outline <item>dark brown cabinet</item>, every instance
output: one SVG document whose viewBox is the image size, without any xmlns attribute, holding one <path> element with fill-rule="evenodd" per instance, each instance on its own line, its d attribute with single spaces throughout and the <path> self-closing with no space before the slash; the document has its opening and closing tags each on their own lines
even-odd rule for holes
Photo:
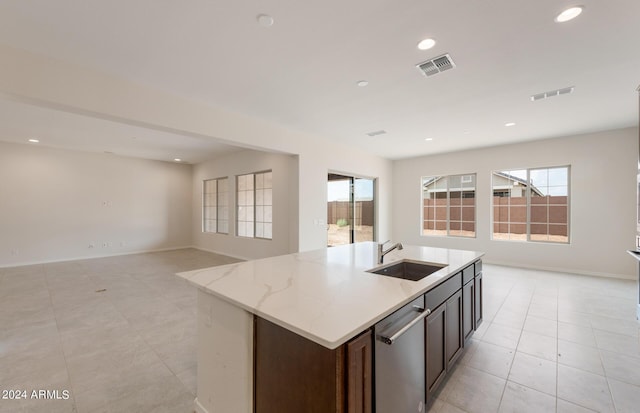
<svg viewBox="0 0 640 413">
<path fill-rule="evenodd" d="M 328 349 L 288 330 L 256 316 L 254 320 L 254 413 L 304 412 L 309 413 L 374 413 L 374 347 L 377 357 L 379 353 L 374 345 L 374 333 L 370 328 L 337 349 Z M 425 301 L 418 306 L 430 310 L 430 314 L 413 326 L 425 326 L 417 334 L 420 339 L 419 353 L 426 357 L 418 362 L 426 368 L 421 373 L 426 381 L 419 384 L 420 389 L 426 388 L 426 401 L 430 402 L 446 376 L 462 353 L 464 345 L 482 321 L 482 263 L 477 261 L 418 298 Z"/>
<path fill-rule="evenodd" d="M 445 316 L 446 304 L 443 304 L 434 310 L 432 310 L 430 315 L 426 319 L 426 337 L 425 344 L 426 360 L 427 400 L 430 400 L 444 378 L 446 373 L 447 364 L 445 355 L 446 325 Z"/>
<path fill-rule="evenodd" d="M 475 320 L 474 325 L 474 329 L 477 329 L 482 322 L 483 318 L 483 283 L 482 272 L 480 272 L 475 275 L 474 280 L 474 289 L 475 301 L 474 305 L 475 315 L 474 313 Z"/>
<path fill-rule="evenodd" d="M 304 412 L 315 413 L 324 413 L 329 412 L 344 413 L 344 346 L 331 350 L 304 338 L 290 331 L 261 318 L 255 316 L 254 329 L 254 413 Z"/>
<path fill-rule="evenodd" d="M 372 391 L 373 387 L 372 350 L 373 346 L 371 330 L 367 330 L 347 343 L 333 350 L 324 347 L 259 317 L 254 317 L 254 413 L 304 412 L 309 413 L 373 413 Z"/>
<path fill-rule="evenodd" d="M 474 280 L 472 279 L 462 287 L 462 304 L 463 312 L 462 317 L 463 333 L 464 343 L 466 344 L 473 334 L 475 326 L 475 297 Z"/>
<path fill-rule="evenodd" d="M 426 318 L 426 356 L 427 400 L 430 400 L 449 370 L 453 367 L 461 353 L 463 344 L 462 321 L 462 293 L 460 289 L 437 308 Z"/>
<path fill-rule="evenodd" d="M 447 370 L 450 370 L 457 359 L 461 354 L 463 343 L 462 318 L 462 294 L 460 289 L 455 294 L 448 299 L 446 303 L 445 318 L 445 332 L 446 336 L 445 341 Z"/>
<path fill-rule="evenodd" d="M 372 391 L 373 387 L 372 352 L 373 348 L 371 330 L 369 330 L 357 338 L 347 343 L 347 413 L 372 413 Z"/>
<path fill-rule="evenodd" d="M 430 401 L 447 374 L 461 355 L 465 342 L 470 339 L 476 327 L 482 321 L 482 274 L 475 269 L 481 270 L 481 262 L 477 261 L 432 290 L 426 293 L 425 302 L 428 308 L 436 307 L 426 319 L 426 344 L 427 400 Z"/>
</svg>

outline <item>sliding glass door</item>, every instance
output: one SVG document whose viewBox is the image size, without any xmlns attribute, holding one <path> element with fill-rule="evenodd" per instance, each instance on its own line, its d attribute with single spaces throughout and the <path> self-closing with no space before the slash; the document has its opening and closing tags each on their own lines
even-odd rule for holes
<svg viewBox="0 0 640 413">
<path fill-rule="evenodd" d="M 336 174 L 328 174 L 328 213 L 327 217 L 328 231 L 328 246 L 342 245 L 357 242 L 374 241 L 374 220 L 375 190 L 374 179 L 365 178 Z"/>
</svg>

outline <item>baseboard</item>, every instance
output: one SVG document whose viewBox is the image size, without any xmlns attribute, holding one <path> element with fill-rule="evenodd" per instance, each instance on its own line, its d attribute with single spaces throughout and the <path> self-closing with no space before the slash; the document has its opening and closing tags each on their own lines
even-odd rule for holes
<svg viewBox="0 0 640 413">
<path fill-rule="evenodd" d="M 94 255 L 75 257 L 66 257 L 61 259 L 37 261 L 26 261 L 8 264 L 0 264 L 0 268 L 10 268 L 31 265 L 38 265 L 72 261 L 96 259 L 101 258 L 106 258 L 120 256 L 140 254 L 148 253 L 161 252 L 193 248 L 194 249 L 199 249 L 193 246 L 178 246 L 174 247 L 170 247 L 158 249 L 140 250 L 123 252 L 101 255 Z"/>
<path fill-rule="evenodd" d="M 196 397 L 194 401 L 194 412 L 197 413 L 209 413 L 207 409 L 204 408 L 199 401 L 197 397 Z"/>
<path fill-rule="evenodd" d="M 483 258 L 483 262 L 486 264 L 490 264 L 516 268 L 518 268 L 563 273 L 590 276 L 612 278 L 630 280 L 635 280 L 634 275 L 608 273 L 588 271 L 576 269 L 572 269 L 540 266 L 521 264 L 489 260 Z"/>
</svg>

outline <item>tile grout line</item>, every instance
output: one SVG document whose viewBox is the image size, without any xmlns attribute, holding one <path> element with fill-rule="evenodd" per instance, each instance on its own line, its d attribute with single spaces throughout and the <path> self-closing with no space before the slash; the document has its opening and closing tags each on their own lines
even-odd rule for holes
<svg viewBox="0 0 640 413">
<path fill-rule="evenodd" d="M 121 311 L 119 307 L 112 299 L 108 294 L 106 300 L 113 306 L 113 307 L 123 318 L 127 323 L 136 336 L 142 340 L 156 356 L 160 361 L 175 378 L 178 382 L 182 384 L 184 390 L 190 394 L 192 394 L 191 391 L 177 375 L 158 352 L 155 347 L 151 345 L 145 337 L 141 334 L 139 328 L 134 328 L 129 318 Z M 148 287 L 151 286 L 147 282 L 143 280 L 139 280 L 135 279 L 135 281 L 140 283 Z M 164 301 L 171 302 L 163 292 L 161 295 Z M 127 275 L 131 276 L 132 274 L 128 273 Z"/>
<path fill-rule="evenodd" d="M 498 313 L 503 306 L 507 298 L 513 289 L 513 285 L 512 285 L 499 307 L 496 311 L 494 315 Z M 449 401 L 449 394 L 448 394 L 444 401 L 465 412 L 467 412 L 467 410 Z M 506 386 L 507 378 L 505 381 L 505 385 L 502 390 L 499 403 L 498 404 L 498 409 L 500 407 Z M 470 366 L 464 365 L 465 368 L 470 368 L 474 370 L 479 371 L 483 373 L 489 374 L 497 378 L 497 376 L 472 367 Z M 493 324 L 493 317 L 491 321 L 485 319 L 483 322 L 486 323 L 491 322 L 489 323 Z M 514 351 L 514 358 L 515 356 L 515 349 Z M 485 331 L 484 337 L 487 331 Z M 479 341 L 483 341 L 480 338 Z M 458 369 L 461 366 L 457 366 Z M 457 382 L 457 380 L 454 381 Z"/>
<path fill-rule="evenodd" d="M 183 386 L 185 390 L 189 393 L 191 393 L 189 389 L 187 389 L 183 382 L 177 377 L 177 375 L 169 366 L 156 350 L 140 333 L 139 328 L 134 328 L 129 318 L 122 312 L 117 304 L 112 300 L 111 296 L 107 295 L 106 298 L 109 303 L 122 317 L 127 323 L 130 329 L 134 332 L 137 337 L 141 339 L 150 350 L 167 369 Z M 150 285 L 145 282 L 141 280 L 134 280 L 148 287 Z M 109 407 L 112 402 L 108 402 L 105 407 Z M 117 267 L 116 271 L 120 273 L 121 269 Z M 97 286 L 92 277 L 90 277 L 92 282 Z M 162 298 L 166 299 L 166 295 L 162 294 Z M 132 276 L 128 272 L 127 275 Z"/>
<path fill-rule="evenodd" d="M 50 285 L 49 284 L 49 277 L 47 264 L 43 264 L 43 269 L 45 278 L 45 282 L 47 286 L 47 290 L 51 307 L 56 323 L 56 328 L 58 341 L 64 362 L 67 375 L 68 384 L 70 386 L 73 399 L 73 404 L 74 412 L 78 412 L 76 397 L 76 393 L 73 387 L 71 380 L 71 376 L 68 363 L 67 357 L 65 353 L 60 330 L 59 325 L 58 315 L 54 307 L 53 302 Z"/>
<path fill-rule="evenodd" d="M 524 328 L 524 323 L 520 330 L 520 332 L 516 346 L 514 350 L 514 357 L 507 373 L 507 378 L 505 379 L 505 383 L 501 393 L 500 398 L 498 405 L 498 411 L 502 405 L 507 385 L 509 381 L 509 377 L 517 354 L 517 350 Z M 503 307 L 506 301 L 512 292 L 515 287 L 515 282 L 509 291 L 506 296 L 500 307 L 496 313 L 497 314 Z M 531 297 L 527 306 L 527 311 L 525 314 L 525 323 L 526 321 L 526 317 L 528 313 L 529 309 L 531 305 L 531 301 L 532 297 Z"/>
</svg>

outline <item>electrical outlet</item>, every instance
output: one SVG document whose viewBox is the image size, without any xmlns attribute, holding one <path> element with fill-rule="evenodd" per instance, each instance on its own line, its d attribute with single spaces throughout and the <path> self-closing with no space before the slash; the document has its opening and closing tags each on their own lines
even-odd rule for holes
<svg viewBox="0 0 640 413">
<path fill-rule="evenodd" d="M 14 256 L 18 256 L 19 254 L 19 249 L 15 248 L 11 249 L 11 255 Z"/>
<path fill-rule="evenodd" d="M 95 244 L 94 242 L 90 242 L 88 245 L 89 250 L 90 249 L 95 248 Z"/>
<path fill-rule="evenodd" d="M 107 242 L 103 242 L 102 245 L 103 249 L 104 248 L 108 247 L 108 243 Z"/>
</svg>

